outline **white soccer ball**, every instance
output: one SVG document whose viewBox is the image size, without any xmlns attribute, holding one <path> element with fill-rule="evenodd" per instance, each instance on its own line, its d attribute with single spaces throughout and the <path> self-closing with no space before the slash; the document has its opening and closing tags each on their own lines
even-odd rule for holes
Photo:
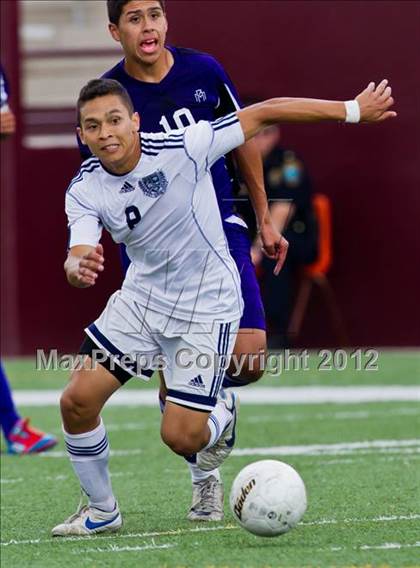
<svg viewBox="0 0 420 568">
<path fill-rule="evenodd" d="M 254 534 L 259 536 L 272 537 L 286 533 L 300 521 L 307 507 L 307 500 L 304 482 L 298 473 L 288 464 L 274 460 L 261 460 L 253 463 L 243 468 L 234 480 L 230 495 L 230 507 L 235 518 L 242 527 Z"/>
</svg>

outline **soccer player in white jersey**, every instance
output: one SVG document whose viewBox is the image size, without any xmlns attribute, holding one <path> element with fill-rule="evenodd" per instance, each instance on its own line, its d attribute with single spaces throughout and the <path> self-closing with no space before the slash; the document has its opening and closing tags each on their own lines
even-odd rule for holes
<svg viewBox="0 0 420 568">
<path fill-rule="evenodd" d="M 228 455 L 234 443 L 236 412 L 234 394 L 218 396 L 224 370 L 233 347 L 242 309 L 238 272 L 227 248 L 209 169 L 213 162 L 269 125 L 279 122 L 317 122 L 331 120 L 341 122 L 380 122 L 397 115 L 389 109 L 393 104 L 390 88 L 384 80 L 376 88 L 373 82 L 353 100 L 345 102 L 286 98 L 271 99 L 210 122 L 203 121 L 181 130 L 159 134 L 138 134 L 139 118 L 126 91 L 117 81 L 96 78 L 83 88 L 78 99 L 79 134 L 95 156 L 84 163 L 68 189 L 66 203 L 70 232 L 69 251 L 65 269 L 69 283 L 80 288 L 93 286 L 104 267 L 103 247 L 98 243 L 104 226 L 116 242 L 125 242 L 131 264 L 121 289 L 114 293 L 99 318 L 85 330 L 87 338 L 80 351 L 87 354 L 83 368 L 75 371 L 61 398 L 61 408 L 66 446 L 76 474 L 90 502 L 52 530 L 54 536 L 90 534 L 118 530 L 122 524 L 122 517 L 112 491 L 108 469 L 109 444 L 100 413 L 107 399 L 131 377 L 150 378 L 158 355 L 165 361 L 164 375 L 168 392 L 161 428 L 162 440 L 177 454 L 185 456 L 197 453 L 197 460 L 203 470 L 216 469 Z M 198 365 L 198 358 L 205 356 L 209 365 Z M 99 351 L 100 364 L 91 365 Z"/>
</svg>

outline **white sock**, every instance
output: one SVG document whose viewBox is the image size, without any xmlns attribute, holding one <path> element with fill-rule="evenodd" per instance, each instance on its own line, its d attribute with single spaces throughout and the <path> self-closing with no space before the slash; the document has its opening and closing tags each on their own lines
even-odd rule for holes
<svg viewBox="0 0 420 568">
<path fill-rule="evenodd" d="M 220 473 L 218 468 L 210 471 L 205 471 L 199 468 L 197 464 L 193 463 L 188 463 L 191 474 L 192 483 L 197 483 L 202 481 L 206 479 L 211 475 L 215 477 L 219 482 L 221 479 Z"/>
<path fill-rule="evenodd" d="M 70 434 L 64 431 L 64 436 L 67 450 L 75 472 L 80 482 L 82 488 L 89 498 L 89 504 L 94 507 L 104 511 L 111 512 L 115 507 L 116 501 L 112 491 L 108 466 L 109 456 L 109 446 L 106 431 L 101 418 L 100 424 L 92 431 L 80 434 Z"/>
<path fill-rule="evenodd" d="M 208 444 L 202 449 L 207 449 L 213 446 L 219 439 L 228 424 L 229 424 L 233 417 L 231 412 L 227 409 L 225 403 L 218 401 L 214 409 L 210 415 L 207 424 L 209 428 L 210 432 L 210 438 Z"/>
</svg>

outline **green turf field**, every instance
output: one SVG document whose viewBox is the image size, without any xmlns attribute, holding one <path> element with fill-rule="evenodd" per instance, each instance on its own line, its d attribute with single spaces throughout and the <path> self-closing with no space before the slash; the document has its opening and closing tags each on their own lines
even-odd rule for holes
<svg viewBox="0 0 420 568">
<path fill-rule="evenodd" d="M 222 468 L 227 493 L 234 476 L 245 465 L 253 461 L 270 458 L 288 462 L 300 472 L 307 486 L 309 507 L 302 522 L 290 533 L 274 539 L 264 539 L 253 536 L 237 527 L 227 505 L 225 523 L 193 524 L 185 519 L 190 500 L 189 475 L 182 459 L 172 454 L 159 440 L 159 408 L 124 406 L 105 409 L 103 416 L 108 429 L 112 452 L 111 465 L 114 488 L 126 523 L 118 535 L 52 540 L 49 535 L 50 528 L 74 512 L 78 503 L 78 486 L 64 451 L 63 442 L 49 454 L 21 458 L 1 455 L 1 504 L 2 510 L 1 557 L 4 568 L 47 567 L 192 567 L 236 568 L 255 567 L 381 567 L 420 566 L 420 404 L 413 401 L 323 404 L 241 405 L 237 449 Z M 420 383 L 420 353 L 392 351 L 379 354 L 379 371 L 318 371 L 319 357 L 313 353 L 309 371 L 291 371 L 276 378 L 268 377 L 259 385 L 304 386 L 416 385 Z M 66 381 L 66 373 L 35 372 L 31 360 L 5 362 L 14 389 L 60 389 Z M 60 422 L 57 407 L 20 408 L 23 414 L 30 416 L 36 425 L 60 435 Z M 256 455 L 257 448 L 267 448 L 267 455 Z M 155 382 L 144 387 L 156 388 Z"/>
</svg>

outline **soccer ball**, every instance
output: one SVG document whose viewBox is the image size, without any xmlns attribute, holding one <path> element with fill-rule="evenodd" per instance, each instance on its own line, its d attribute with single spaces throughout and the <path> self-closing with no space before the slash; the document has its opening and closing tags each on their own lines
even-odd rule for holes
<svg viewBox="0 0 420 568">
<path fill-rule="evenodd" d="M 305 486 L 299 474 L 288 464 L 274 460 L 261 460 L 253 463 L 243 468 L 234 480 L 230 495 L 230 508 L 235 518 L 242 527 L 254 534 L 259 536 L 272 537 L 286 533 L 300 521 L 307 507 L 307 502 Z"/>
</svg>

